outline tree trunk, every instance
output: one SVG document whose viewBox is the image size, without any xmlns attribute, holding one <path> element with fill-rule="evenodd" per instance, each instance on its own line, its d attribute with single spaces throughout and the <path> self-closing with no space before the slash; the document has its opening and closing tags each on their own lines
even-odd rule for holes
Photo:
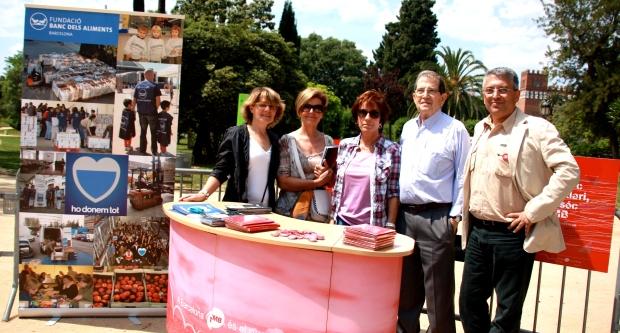
<svg viewBox="0 0 620 333">
<path fill-rule="evenodd" d="M 613 130 L 608 137 L 609 139 L 612 157 L 616 159 L 620 158 L 620 147 L 618 141 L 618 137 L 617 133 Z"/>
<path fill-rule="evenodd" d="M 144 0 L 133 0 L 133 11 L 138 12 L 144 12 L 145 10 Z"/>
<path fill-rule="evenodd" d="M 158 0 L 158 13 L 166 14 L 166 1 L 164 0 Z"/>
<path fill-rule="evenodd" d="M 210 154 L 211 148 L 210 132 L 209 127 L 206 121 L 201 121 L 198 126 L 196 133 L 196 140 L 193 147 L 192 152 L 194 164 L 198 164 L 200 165 L 208 163 L 208 158 Z M 206 150 L 207 154 L 202 153 Z"/>
</svg>

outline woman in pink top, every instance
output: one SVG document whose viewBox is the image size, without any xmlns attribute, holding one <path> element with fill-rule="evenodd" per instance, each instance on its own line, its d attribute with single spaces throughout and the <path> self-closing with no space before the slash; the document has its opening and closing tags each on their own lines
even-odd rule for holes
<svg viewBox="0 0 620 333">
<path fill-rule="evenodd" d="M 383 137 L 382 132 L 383 125 L 387 120 L 390 110 L 383 93 L 373 90 L 368 90 L 358 97 L 352 107 L 352 114 L 360 130 L 360 136 L 344 139 L 340 142 L 337 163 L 336 183 L 334 189 L 331 205 L 331 218 L 337 224 L 349 225 L 365 223 L 385 227 L 394 228 L 397 215 L 399 200 L 400 145 Z"/>
</svg>

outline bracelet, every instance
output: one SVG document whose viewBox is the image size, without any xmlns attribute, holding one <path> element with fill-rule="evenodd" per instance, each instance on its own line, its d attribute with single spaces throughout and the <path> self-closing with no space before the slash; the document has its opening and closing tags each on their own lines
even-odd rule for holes
<svg viewBox="0 0 620 333">
<path fill-rule="evenodd" d="M 210 193 L 209 193 L 205 191 L 206 192 L 200 191 L 199 190 L 198 194 L 204 195 L 208 198 L 210 195 Z"/>
<path fill-rule="evenodd" d="M 395 223 L 387 222 L 385 226 L 388 228 L 395 228 Z"/>
</svg>

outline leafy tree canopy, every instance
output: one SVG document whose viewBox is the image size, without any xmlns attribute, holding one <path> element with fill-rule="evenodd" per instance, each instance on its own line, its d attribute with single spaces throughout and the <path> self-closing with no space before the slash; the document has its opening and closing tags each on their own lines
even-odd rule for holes
<svg viewBox="0 0 620 333">
<path fill-rule="evenodd" d="M 387 32 L 383 37 L 381 44 L 373 53 L 377 66 L 385 73 L 398 71 L 400 83 L 408 89 L 412 88 L 418 72 L 424 69 L 436 69 L 437 67 L 434 51 L 440 41 L 436 31 L 437 19 L 432 10 L 435 0 L 403 0 L 400 9 L 397 22 L 391 22 L 386 25 Z"/>
<path fill-rule="evenodd" d="M 278 31 L 285 41 L 293 43 L 298 57 L 300 53 L 301 38 L 298 34 L 296 23 L 294 9 L 293 11 L 291 0 L 285 1 L 281 18 L 278 29 Z"/>
<path fill-rule="evenodd" d="M 194 162 L 200 164 L 214 160 L 218 145 L 226 128 L 234 125 L 236 121 L 238 93 L 248 93 L 256 86 L 268 86 L 279 92 L 287 105 L 285 118 L 276 128 L 281 134 L 298 125 L 292 105 L 297 92 L 302 89 L 306 80 L 301 71 L 297 69 L 294 51 L 279 34 L 248 26 L 241 19 L 240 24 L 214 22 L 195 15 L 193 19 L 187 20 L 184 32 L 184 60 L 182 66 L 183 81 L 190 84 L 183 84 L 180 104 L 185 116 L 179 122 L 180 132 L 196 132 L 196 141 L 193 148 Z M 183 10 L 188 7 L 179 7 Z"/>
<path fill-rule="evenodd" d="M 412 113 L 408 112 L 408 101 L 405 96 L 405 89 L 398 81 L 399 74 L 397 70 L 390 72 L 383 72 L 375 65 L 368 66 L 368 68 L 364 76 L 364 90 L 368 90 L 372 89 L 383 92 L 386 96 L 391 112 L 389 119 L 394 120 L 401 117 L 411 117 Z"/>
<path fill-rule="evenodd" d="M 217 25 L 232 24 L 239 24 L 256 29 L 268 29 L 273 30 L 275 26 L 273 20 L 275 16 L 271 12 L 273 4 L 273 0 L 254 0 L 250 2 L 243 0 L 178 0 L 173 11 L 186 15 L 186 19 L 193 21 L 208 22 L 216 23 Z"/>
<path fill-rule="evenodd" d="M 19 129 L 20 123 L 20 104 L 22 93 L 22 79 L 21 74 L 24 67 L 23 52 L 19 52 L 12 56 L 5 58 L 5 75 L 0 78 L 0 117 L 7 119 L 10 126 L 16 129 Z"/>
<path fill-rule="evenodd" d="M 439 74 L 443 76 L 449 96 L 443 107 L 443 111 L 447 114 L 462 120 L 471 118 L 476 119 L 480 119 L 484 117 L 486 113 L 480 94 L 483 79 L 486 68 L 480 61 L 476 59 L 470 51 L 459 49 L 454 51 L 449 47 L 442 46 L 441 50 L 436 52 L 440 60 L 440 70 Z"/>
<path fill-rule="evenodd" d="M 608 115 L 611 103 L 620 97 L 620 58 L 617 53 L 620 48 L 620 2 L 616 0 L 557 0 L 551 3 L 543 1 L 545 16 L 538 19 L 538 23 L 553 40 L 558 45 L 558 49 L 548 49 L 547 56 L 551 59 L 548 69 L 551 77 L 566 85 L 574 92 L 574 96 L 560 109 L 560 113 L 569 111 L 580 114 L 570 116 L 583 123 L 573 126 L 573 130 L 580 126 L 583 127 L 584 134 L 589 133 L 596 142 L 602 137 L 608 140 L 613 157 L 620 157 L 618 137 L 618 129 Z M 573 142 L 566 140 L 574 148 Z"/>
<path fill-rule="evenodd" d="M 361 50 L 357 49 L 355 43 L 347 40 L 340 40 L 330 37 L 325 39 L 317 34 L 312 33 L 307 38 L 303 38 L 301 43 L 300 66 L 302 70 L 308 77 L 311 81 L 329 86 L 340 99 L 345 106 L 351 106 L 355 99 L 361 92 L 363 88 L 363 75 L 366 68 L 367 60 Z"/>
</svg>

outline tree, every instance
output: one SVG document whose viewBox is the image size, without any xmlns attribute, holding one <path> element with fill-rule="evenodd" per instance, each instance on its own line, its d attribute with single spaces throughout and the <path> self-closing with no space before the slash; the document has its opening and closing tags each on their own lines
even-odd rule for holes
<svg viewBox="0 0 620 333">
<path fill-rule="evenodd" d="M 574 155 L 585 156 L 611 157 L 610 150 L 609 139 L 600 136 L 593 132 L 586 119 L 587 114 L 582 111 L 584 107 L 588 107 L 581 101 L 572 101 L 560 105 L 554 109 L 552 121 L 556 126 L 561 136 L 570 147 L 571 151 Z"/>
<path fill-rule="evenodd" d="M 611 123 L 615 128 L 616 131 L 620 132 L 620 98 L 619 98 L 610 104 L 610 112 L 608 113 L 608 117 Z"/>
<path fill-rule="evenodd" d="M 5 75 L 0 78 L 0 117 L 7 119 L 10 126 L 16 129 L 20 129 L 20 105 L 22 93 L 22 76 L 21 76 L 24 66 L 24 61 L 22 52 L 21 51 L 14 55 L 6 58 L 5 59 Z"/>
<path fill-rule="evenodd" d="M 293 10 L 291 0 L 285 1 L 283 10 L 279 26 L 278 31 L 285 41 L 293 43 L 298 58 L 300 54 L 301 38 L 298 34 L 296 25 L 295 14 Z"/>
<path fill-rule="evenodd" d="M 407 101 L 405 94 L 405 88 L 398 82 L 398 70 L 385 73 L 380 70 L 375 64 L 368 67 L 368 68 L 364 76 L 364 90 L 374 89 L 382 92 L 386 95 L 386 99 L 391 109 L 390 120 L 393 121 L 401 117 L 406 117 L 410 118 L 412 116 L 412 112 L 408 112 Z M 390 130 L 388 127 L 388 133 Z"/>
<path fill-rule="evenodd" d="M 231 24 L 240 24 L 257 30 L 266 29 L 272 30 L 276 24 L 273 21 L 275 16 L 270 12 L 273 5 L 273 0 L 255 0 L 248 4 L 243 0 L 211 0 L 207 1 L 201 0 L 178 0 L 173 11 L 186 15 L 186 19 L 195 21 L 210 22 L 220 25 Z"/>
<path fill-rule="evenodd" d="M 609 141 L 612 156 L 616 158 L 620 157 L 619 134 L 618 129 L 608 115 L 611 103 L 620 97 L 620 58 L 617 53 L 620 48 L 620 2 L 613 0 L 557 0 L 552 3 L 543 3 L 545 15 L 538 19 L 538 23 L 553 40 L 558 45 L 558 49 L 548 49 L 547 56 L 551 59 L 548 68 L 551 77 L 568 86 L 574 93 L 574 98 L 567 101 L 561 110 L 579 113 L 581 115 L 571 115 L 576 120 L 584 123 L 571 125 L 572 129 L 582 127 L 593 135 L 592 139 L 605 138 Z M 573 142 L 567 140 L 572 149 Z"/>
<path fill-rule="evenodd" d="M 281 134 L 299 126 L 292 106 L 296 95 L 305 85 L 306 79 L 298 68 L 293 48 L 277 33 L 259 29 L 253 24 L 255 17 L 227 19 L 222 20 L 212 12 L 202 15 L 198 12 L 182 12 L 189 8 L 195 9 L 199 7 L 183 7 L 188 1 L 180 1 L 177 5 L 181 4 L 180 11 L 187 16 L 184 33 L 184 59 L 193 59 L 182 63 L 182 76 L 184 81 L 191 84 L 184 85 L 180 103 L 185 115 L 179 121 L 180 132 L 192 131 L 197 134 L 193 149 L 194 163 L 203 164 L 214 160 L 219 143 L 225 130 L 236 123 L 238 93 L 248 93 L 256 86 L 269 86 L 280 93 L 287 105 L 285 118 L 275 129 Z M 222 12 L 227 15 L 232 13 Z"/>
<path fill-rule="evenodd" d="M 133 0 L 133 11 L 138 12 L 144 12 L 145 10 L 144 0 Z"/>
<path fill-rule="evenodd" d="M 464 120 L 469 118 L 480 119 L 486 114 L 480 95 L 482 86 L 482 82 L 486 68 L 480 61 L 476 60 L 471 52 L 460 49 L 454 51 L 449 47 L 442 47 L 441 50 L 436 52 L 441 61 L 440 67 L 441 69 L 440 73 L 444 78 L 449 96 L 443 108 L 448 115 Z"/>
<path fill-rule="evenodd" d="M 386 25 L 387 32 L 379 46 L 373 53 L 377 65 L 384 74 L 399 70 L 399 82 L 408 89 L 412 89 L 417 73 L 424 69 L 437 69 L 434 51 L 440 41 L 436 31 L 437 19 L 432 10 L 435 0 L 403 0 L 400 9 L 397 22 L 391 22 Z"/>
<path fill-rule="evenodd" d="M 355 43 L 345 40 L 339 40 L 332 37 L 325 39 L 316 34 L 312 33 L 307 38 L 303 38 L 301 43 L 300 66 L 302 70 L 308 77 L 311 81 L 329 86 L 340 99 L 345 106 L 351 106 L 357 96 L 361 91 L 363 87 L 363 75 L 366 68 L 367 59 L 363 55 L 361 50 L 357 49 Z"/>
</svg>

